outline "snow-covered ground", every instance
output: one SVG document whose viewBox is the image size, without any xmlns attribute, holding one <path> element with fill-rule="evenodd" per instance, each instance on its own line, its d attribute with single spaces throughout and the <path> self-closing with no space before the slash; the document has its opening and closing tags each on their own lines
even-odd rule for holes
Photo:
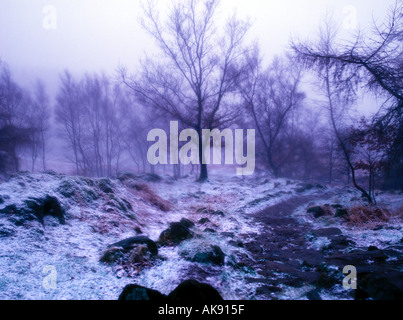
<svg viewBox="0 0 403 320">
<path fill-rule="evenodd" d="M 125 285 L 135 283 L 168 294 L 181 282 L 191 277 L 212 285 L 220 292 L 224 299 L 256 299 L 256 289 L 259 285 L 246 278 L 261 278 L 253 269 L 237 266 L 238 256 L 251 256 L 246 249 L 234 244 L 241 236 L 243 241 L 253 241 L 253 236 L 261 231 L 262 226 L 253 222 L 252 215 L 266 207 L 282 202 L 302 192 L 307 195 L 315 195 L 319 188 L 308 188 L 302 190 L 299 182 L 282 179 L 273 179 L 264 176 L 244 177 L 211 175 L 209 183 L 196 183 L 192 177 L 177 181 L 165 176 L 161 181 L 151 182 L 147 176 L 131 177 L 126 180 L 91 179 L 48 173 L 36 174 L 21 174 L 0 185 L 0 210 L 14 204 L 18 207 L 23 207 L 26 200 L 31 198 L 56 197 L 66 211 L 65 218 L 66 224 L 62 225 L 55 217 L 45 216 L 44 227 L 36 220 L 19 223 L 13 215 L 0 213 L 0 299 L 95 300 L 116 300 Z M 193 230 L 195 236 L 177 246 L 159 248 L 159 258 L 150 267 L 139 270 L 136 276 L 129 277 L 115 266 L 101 263 L 100 258 L 107 247 L 118 241 L 141 234 L 157 242 L 162 231 L 168 228 L 171 222 L 177 222 L 186 217 L 197 225 Z M 337 226 L 350 235 L 359 244 L 364 246 L 375 245 L 380 246 L 396 242 L 402 237 L 401 218 L 391 219 L 392 231 L 385 227 L 381 231 L 359 230 L 347 225 Z M 180 253 L 210 245 L 218 245 L 225 254 L 226 263 L 222 266 L 207 265 L 186 260 Z M 315 201 L 316 205 L 332 202 L 346 206 L 351 204 L 352 189 L 323 187 L 333 198 Z M 379 195 L 379 201 L 395 210 L 403 207 L 403 196 L 399 194 L 385 194 Z M 336 225 L 337 221 L 322 219 L 315 220 L 306 215 L 306 205 L 295 211 L 295 218 L 322 226 Z M 55 270 L 56 288 L 45 288 L 52 274 L 49 270 Z M 171 210 L 163 210 L 158 204 L 159 200 Z M 210 221 L 202 225 L 197 221 L 207 217 Z M 103 191 L 105 184 L 112 189 L 113 193 Z M 209 211 L 221 211 L 225 215 L 205 213 Z M 285 289 L 282 298 L 296 298 L 296 296 L 287 296 Z M 135 187 L 144 184 L 148 186 L 147 190 Z M 216 232 L 204 232 L 205 228 L 211 228 Z M 154 200 L 157 194 L 157 206 Z"/>
</svg>

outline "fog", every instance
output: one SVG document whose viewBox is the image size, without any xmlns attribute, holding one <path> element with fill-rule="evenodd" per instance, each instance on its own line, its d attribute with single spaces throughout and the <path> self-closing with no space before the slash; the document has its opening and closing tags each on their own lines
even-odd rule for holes
<svg viewBox="0 0 403 320">
<path fill-rule="evenodd" d="M 137 67 L 139 59 L 146 53 L 153 52 L 154 43 L 137 22 L 141 12 L 140 0 L 40 0 L 34 1 L 14 0 L 6 0 L 0 2 L 0 59 L 8 63 L 19 83 L 29 86 L 38 77 L 43 78 L 52 94 L 56 92 L 59 73 L 66 68 L 75 73 L 105 71 L 111 73 L 121 64 L 133 69 Z M 389 5 L 393 4 L 393 0 L 381 1 L 376 0 L 368 1 L 332 1 L 310 0 L 301 1 L 291 0 L 282 1 L 260 0 L 223 0 L 220 12 L 225 15 L 234 11 L 242 18 L 249 17 L 253 23 L 248 39 L 258 39 L 265 57 L 269 59 L 276 54 L 281 54 L 288 44 L 290 36 L 311 37 L 317 34 L 317 28 L 326 12 L 332 12 L 335 18 L 341 25 L 356 10 L 357 25 L 368 29 L 371 19 L 382 19 Z M 355 31 L 346 29 L 345 33 Z M 53 18 L 56 24 L 52 25 Z"/>
<path fill-rule="evenodd" d="M 142 62 L 148 58 L 157 60 L 162 56 L 156 41 L 143 27 L 139 21 L 145 16 L 144 7 L 147 2 L 123 0 L 118 1 L 106 0 L 73 1 L 69 0 L 19 1 L 1 1 L 0 6 L 0 60 L 11 71 L 11 77 L 19 86 L 32 92 L 37 79 L 43 81 L 49 100 L 49 106 L 52 110 L 49 120 L 51 124 L 45 135 L 49 136 L 48 167 L 62 171 L 70 167 L 72 154 L 61 136 L 61 122 L 56 122 L 56 104 L 61 105 L 56 98 L 61 91 L 61 77 L 67 69 L 76 86 L 87 84 L 87 96 L 92 96 L 88 90 L 100 79 L 89 79 L 88 75 L 98 74 L 108 78 L 108 90 L 112 90 L 114 81 L 122 81 L 122 67 L 126 70 L 128 78 L 142 74 Z M 272 64 L 274 58 L 293 54 L 289 43 L 298 41 L 315 43 L 320 36 L 319 27 L 329 18 L 338 30 L 338 39 L 344 39 L 344 45 L 353 42 L 358 32 L 369 34 L 374 31 L 374 24 L 383 25 L 388 12 L 396 1 L 328 1 L 312 0 L 302 1 L 222 0 L 215 13 L 214 22 L 220 31 L 225 29 L 226 19 L 234 14 L 241 21 L 250 21 L 250 28 L 242 39 L 244 50 L 250 50 L 257 42 L 263 69 Z M 319 89 L 313 73 L 303 72 L 294 83 L 303 91 L 304 99 L 302 110 L 291 114 L 289 122 L 303 130 L 312 125 L 319 131 L 312 131 L 313 140 L 319 139 L 318 132 L 329 129 L 324 110 L 320 105 L 324 90 Z M 369 90 L 360 91 L 365 85 L 358 85 L 353 104 L 345 114 L 345 126 L 352 124 L 362 116 L 372 116 L 379 111 L 384 101 L 384 95 L 378 98 Z M 153 125 L 146 125 L 141 134 L 137 132 L 134 137 L 146 144 L 146 132 L 158 126 L 169 126 L 168 120 L 178 120 L 186 127 L 186 119 L 170 113 L 163 115 L 157 112 L 154 119 L 149 105 L 138 96 L 132 101 L 125 101 L 124 105 L 133 103 L 144 110 L 134 112 L 148 115 Z M 153 14 L 158 11 L 164 24 L 165 16 L 178 1 L 157 1 Z M 294 77 L 290 69 L 299 69 L 294 65 L 274 67 L 280 74 L 289 73 L 286 77 Z M 125 166 L 131 167 L 132 152 L 121 157 L 119 152 L 118 160 Z M 21 157 L 22 168 L 29 169 L 27 155 Z M 236 124 L 245 127 L 255 127 L 248 119 Z M 264 134 L 270 134 L 261 129 L 259 141 L 265 145 Z M 121 93 L 132 100 L 133 91 Z M 84 123 L 92 120 L 89 112 L 88 119 L 80 118 Z M 132 123 L 140 123 L 144 121 L 137 118 Z M 261 146 L 257 146 L 257 152 L 264 152 Z M 125 89 L 131 88 L 130 79 Z M 142 150 L 143 167 L 145 154 Z M 64 134 L 69 134 L 67 125 Z M 234 96 L 232 102 L 239 98 Z"/>
</svg>

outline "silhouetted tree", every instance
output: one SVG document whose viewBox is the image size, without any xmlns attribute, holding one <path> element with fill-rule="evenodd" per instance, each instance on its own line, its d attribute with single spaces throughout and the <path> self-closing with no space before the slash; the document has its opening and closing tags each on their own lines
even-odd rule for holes
<svg viewBox="0 0 403 320">
<path fill-rule="evenodd" d="M 30 102 L 30 98 L 28 92 L 21 88 L 12 78 L 10 70 L 5 66 L 1 66 L 0 73 L 0 171 L 4 173 L 13 172 L 18 172 L 20 169 L 20 154 L 22 150 L 32 145 L 33 141 L 33 137 L 36 133 L 36 129 L 29 121 L 30 116 L 28 107 Z"/>
<path fill-rule="evenodd" d="M 392 140 L 391 138 L 392 130 L 380 130 L 377 128 L 372 128 L 371 124 L 363 117 L 358 124 L 354 126 L 350 133 L 349 140 L 355 154 L 354 167 L 356 170 L 360 170 L 367 174 L 368 178 L 368 193 L 373 201 L 376 205 L 375 188 L 377 175 L 383 171 L 385 167 L 387 152 L 391 146 Z"/>
<path fill-rule="evenodd" d="M 235 16 L 230 17 L 223 26 L 218 27 L 216 20 L 216 14 L 219 4 L 219 0 L 188 0 L 184 2 L 174 2 L 164 22 L 159 19 L 159 14 L 152 1 L 148 2 L 144 8 L 144 16 L 141 20 L 142 26 L 155 40 L 162 55 L 159 59 L 148 58 L 142 64 L 142 71 L 137 77 L 130 79 L 122 72 L 123 80 L 133 91 L 141 103 L 149 107 L 162 111 L 169 117 L 179 121 L 185 127 L 195 129 L 199 135 L 200 182 L 208 179 L 207 165 L 203 162 L 202 135 L 202 129 L 213 129 L 228 126 L 233 121 L 235 114 L 232 109 L 232 97 L 237 80 L 242 72 L 240 67 L 243 47 L 243 40 L 249 28 L 249 23 L 238 20 Z"/>
<path fill-rule="evenodd" d="M 278 177 L 281 173 L 281 169 L 294 151 L 292 147 L 288 148 L 292 143 L 294 130 L 293 113 L 302 105 L 305 95 L 299 88 L 301 77 L 301 68 L 292 65 L 292 61 L 285 59 L 275 58 L 273 62 L 267 69 L 263 70 L 262 63 L 257 47 L 247 54 L 247 66 L 238 87 L 242 98 L 243 105 L 251 117 L 256 128 L 265 153 L 266 160 L 273 174 Z"/>
<path fill-rule="evenodd" d="M 60 77 L 60 85 L 56 100 L 55 113 L 57 122 L 62 125 L 61 130 L 62 136 L 66 141 L 73 154 L 73 158 L 69 159 L 74 163 L 76 174 L 85 174 L 89 166 L 89 162 L 85 156 L 83 145 L 83 135 L 84 119 L 82 114 L 83 112 L 79 103 L 79 90 L 78 85 L 69 71 L 66 70 Z"/>
<path fill-rule="evenodd" d="M 331 71 L 331 75 L 339 88 L 351 94 L 355 93 L 359 85 L 364 85 L 370 90 L 387 97 L 389 103 L 384 105 L 377 119 L 379 121 L 391 121 L 396 117 L 400 117 L 403 104 L 403 52 L 402 48 L 403 30 L 403 3 L 397 0 L 395 6 L 391 8 L 386 22 L 380 26 L 374 24 L 373 31 L 370 36 L 364 37 L 361 32 L 354 43 L 345 45 L 338 48 L 336 46 L 324 47 L 322 42 L 313 43 L 293 42 L 292 47 L 296 54 L 297 59 L 307 67 L 326 72 L 326 68 Z"/>
<path fill-rule="evenodd" d="M 45 86 L 43 82 L 38 79 L 35 85 L 33 97 L 30 99 L 29 108 L 29 117 L 30 127 L 35 128 L 34 133 L 32 137 L 31 154 L 32 164 L 32 171 L 35 171 L 35 163 L 39 155 L 41 157 L 43 170 L 46 170 L 47 134 L 50 128 L 50 122 L 51 112 L 49 102 L 50 104 L 49 96 L 47 95 Z"/>
<path fill-rule="evenodd" d="M 70 73 L 66 71 L 61 77 L 61 84 L 57 98 L 56 111 L 56 119 L 62 126 L 62 135 L 66 141 L 73 156 L 72 160 L 75 165 L 76 173 L 78 174 L 101 177 L 114 175 L 118 170 L 121 158 L 125 145 L 122 136 L 125 132 L 125 125 L 129 118 L 127 112 L 130 102 L 117 84 L 112 83 L 110 79 L 104 75 L 85 75 L 79 82 L 74 80 Z"/>
<path fill-rule="evenodd" d="M 292 47 L 299 62 L 323 75 L 327 73 L 329 79 L 336 85 L 335 90 L 343 91 L 345 96 L 353 97 L 361 86 L 365 86 L 369 90 L 385 98 L 385 103 L 381 106 L 377 115 L 373 117 L 372 128 L 378 127 L 378 130 L 385 130 L 392 127 L 396 129 L 392 137 L 394 146 L 389 149 L 388 164 L 387 168 L 389 172 L 393 171 L 397 173 L 403 178 L 403 171 L 401 167 L 403 160 L 403 152 L 401 152 L 403 144 L 402 126 L 403 127 L 403 59 L 402 41 L 403 37 L 403 3 L 397 0 L 394 6 L 390 8 L 388 16 L 384 24 L 378 25 L 374 23 L 372 33 L 366 37 L 361 31 L 354 41 L 341 46 L 329 45 L 324 46 L 323 38 L 315 43 L 309 42 L 293 42 Z"/>
</svg>

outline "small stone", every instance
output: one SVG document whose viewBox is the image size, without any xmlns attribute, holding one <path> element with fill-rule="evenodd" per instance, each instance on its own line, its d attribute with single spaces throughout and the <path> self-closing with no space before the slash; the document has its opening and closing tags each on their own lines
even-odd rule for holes
<svg viewBox="0 0 403 320">
<path fill-rule="evenodd" d="M 232 238 L 234 237 L 234 233 L 232 232 L 221 232 L 220 235 L 221 235 L 228 238 Z"/>
<path fill-rule="evenodd" d="M 224 217 L 225 216 L 224 212 L 223 212 L 219 210 L 215 211 L 211 214 L 216 215 L 218 215 Z"/>
<path fill-rule="evenodd" d="M 336 211 L 335 216 L 333 217 L 337 218 L 341 218 L 349 216 L 348 215 L 348 211 L 345 209 L 341 208 L 337 208 Z"/>
<path fill-rule="evenodd" d="M 382 225 L 380 225 L 376 227 L 372 230 L 374 231 L 378 231 L 383 229 L 385 227 Z"/>
<path fill-rule="evenodd" d="M 210 228 L 206 228 L 205 227 L 204 232 L 211 233 L 216 233 L 216 231 L 214 229 Z"/>
<path fill-rule="evenodd" d="M 211 221 L 207 218 L 202 218 L 197 222 L 200 224 L 205 224 Z"/>
<path fill-rule="evenodd" d="M 325 211 L 322 207 L 318 206 L 315 206 L 310 208 L 306 211 L 309 213 L 312 213 L 315 218 L 317 218 L 321 217 L 325 215 Z"/>
</svg>

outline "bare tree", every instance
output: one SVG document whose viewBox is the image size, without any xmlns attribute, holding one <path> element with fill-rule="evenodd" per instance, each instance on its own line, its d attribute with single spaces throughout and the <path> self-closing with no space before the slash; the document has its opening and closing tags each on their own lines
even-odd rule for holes
<svg viewBox="0 0 403 320">
<path fill-rule="evenodd" d="M 46 170 L 46 156 L 47 148 L 46 150 L 47 143 L 46 134 L 50 128 L 50 118 L 51 114 L 50 112 L 49 97 L 46 92 L 46 89 L 44 84 L 41 80 L 37 80 L 34 89 L 34 94 L 30 102 L 29 122 L 31 127 L 35 128 L 35 132 L 32 138 L 31 153 L 32 165 L 32 171 L 35 171 L 35 163 L 39 155 L 41 156 L 43 170 Z"/>
<path fill-rule="evenodd" d="M 219 4 L 219 0 L 188 0 L 184 2 L 174 2 L 168 14 L 166 21 L 161 21 L 154 2 L 150 1 L 144 6 L 144 16 L 141 20 L 142 26 L 155 40 L 162 55 L 160 59 L 147 58 L 142 64 L 142 71 L 137 78 L 128 79 L 126 74 L 122 72 L 123 80 L 133 91 L 141 103 L 149 107 L 159 110 L 189 128 L 195 129 L 199 135 L 200 182 L 208 179 L 207 165 L 203 162 L 202 137 L 202 129 L 213 129 L 228 125 L 234 118 L 234 114 L 231 109 L 231 94 L 235 89 L 235 85 L 241 73 L 240 63 L 243 49 L 242 44 L 249 27 L 249 23 L 238 20 L 235 16 L 230 17 L 223 27 L 218 28 L 215 20 Z"/>
<path fill-rule="evenodd" d="M 336 171 L 340 161 L 337 160 L 342 159 L 344 155 L 340 154 L 340 150 L 338 142 L 333 129 L 331 125 L 327 125 L 322 127 L 321 134 L 318 138 L 322 147 L 322 151 L 321 153 L 324 159 L 325 165 L 327 169 L 327 180 L 329 184 L 333 183 L 336 177 L 337 173 Z"/>
<path fill-rule="evenodd" d="M 131 99 L 131 95 L 126 86 L 115 85 L 113 99 L 113 108 L 115 116 L 114 134 L 110 136 L 114 138 L 112 144 L 116 146 L 115 154 L 116 160 L 125 154 L 125 155 L 131 157 L 130 158 L 136 166 L 138 172 L 146 172 L 147 156 L 147 131 L 149 118 L 153 115 L 147 114 L 143 107 Z"/>
<path fill-rule="evenodd" d="M 324 73 L 329 68 L 330 76 L 337 82 L 337 87 L 354 96 L 359 85 L 364 85 L 370 90 L 386 97 L 387 101 L 376 120 L 389 122 L 395 119 L 400 119 L 403 106 L 403 50 L 402 46 L 403 38 L 403 4 L 400 0 L 396 0 L 395 5 L 391 8 L 385 24 L 379 25 L 374 22 L 372 34 L 365 38 L 362 32 L 357 35 L 355 41 L 339 46 L 323 46 L 323 40 L 316 43 L 293 41 L 291 45 L 299 61 L 309 68 L 313 68 Z"/>
<path fill-rule="evenodd" d="M 67 142 L 73 154 L 72 160 L 75 165 L 77 174 L 101 177 L 114 175 L 118 171 L 121 158 L 124 151 L 124 145 L 122 137 L 127 119 L 127 112 L 130 102 L 120 87 L 112 82 L 106 75 L 86 74 L 79 82 L 75 81 L 69 73 L 65 72 L 61 78 L 61 85 L 57 99 L 56 111 L 57 121 L 63 125 L 63 136 Z"/>
<path fill-rule="evenodd" d="M 396 0 L 395 4 L 391 7 L 383 25 L 374 22 L 371 34 L 367 36 L 362 32 L 358 33 L 354 42 L 348 42 L 342 46 L 333 46 L 324 50 L 320 43 L 299 42 L 293 41 L 292 46 L 299 61 L 309 68 L 313 68 L 322 73 L 329 69 L 330 75 L 337 87 L 351 97 L 355 96 L 358 88 L 363 86 L 375 94 L 385 98 L 385 102 L 380 107 L 378 113 L 372 118 L 372 126 L 367 130 L 383 131 L 394 141 L 388 151 L 387 163 L 384 167 L 386 180 L 385 185 L 399 188 L 403 188 L 403 150 L 403 12 L 403 4 L 400 0 Z M 394 133 L 389 136 L 388 131 Z"/>
<path fill-rule="evenodd" d="M 83 128 L 84 124 L 81 107 L 79 103 L 79 86 L 73 78 L 70 72 L 66 70 L 60 77 L 61 84 L 59 90 L 56 100 L 57 100 L 55 108 L 56 119 L 62 126 L 62 137 L 64 137 L 73 153 L 73 158 L 70 160 L 74 163 L 76 174 L 85 174 L 89 165 L 88 161 L 85 157 L 82 140 L 83 136 Z"/>
<path fill-rule="evenodd" d="M 32 138 L 35 133 L 35 128 L 30 126 L 29 117 L 29 111 L 30 97 L 29 93 L 18 85 L 13 79 L 10 71 L 7 66 L 3 66 L 0 70 L 0 170 L 4 172 L 18 172 L 20 169 L 20 158 L 21 152 L 32 145 Z"/>
<path fill-rule="evenodd" d="M 382 171 L 386 161 L 387 150 L 391 147 L 392 139 L 390 138 L 391 132 L 386 132 L 383 130 L 375 130 L 371 129 L 371 124 L 363 117 L 358 124 L 352 130 L 350 134 L 349 140 L 353 148 L 356 155 L 356 159 L 354 165 L 356 169 L 365 172 L 368 176 L 368 193 L 371 197 L 374 204 L 376 204 L 375 190 L 376 182 L 376 176 Z"/>
<path fill-rule="evenodd" d="M 385 167 L 386 185 L 403 188 L 402 180 L 403 176 L 403 57 L 403 4 L 400 0 L 396 0 L 395 4 L 390 8 L 389 13 L 383 24 L 378 24 L 374 22 L 371 34 L 367 36 L 362 32 L 358 33 L 354 41 L 338 47 L 333 46 L 328 50 L 324 50 L 320 43 L 300 42 L 292 41 L 292 46 L 299 61 L 309 68 L 313 68 L 322 73 L 328 69 L 338 88 L 353 96 L 359 87 L 363 86 L 380 96 L 385 97 L 385 101 L 381 106 L 377 114 L 372 120 L 372 125 L 369 130 L 393 131 L 393 135 L 389 138 L 393 139 L 392 147 L 388 150 L 387 163 Z"/>
<path fill-rule="evenodd" d="M 366 191 L 363 187 L 358 184 L 356 177 L 356 168 L 354 165 L 352 147 L 349 140 L 350 136 L 348 130 L 348 126 L 346 123 L 346 115 L 348 115 L 351 106 L 356 97 L 352 94 L 352 84 L 345 80 L 341 79 L 340 68 L 342 67 L 336 62 L 334 64 L 332 59 L 328 58 L 318 64 L 311 65 L 312 61 L 302 52 L 307 48 L 294 46 L 296 56 L 299 61 L 305 62 L 305 66 L 310 67 L 314 67 L 325 95 L 325 101 L 324 106 L 327 111 L 330 123 L 338 143 L 351 174 L 352 182 L 355 188 L 360 191 L 370 204 L 374 203 L 370 193 Z M 317 51 L 324 57 L 330 57 L 334 55 L 335 49 L 335 41 L 337 34 L 337 30 L 332 23 L 331 19 L 328 16 L 320 30 L 320 38 L 316 46 Z"/>
<path fill-rule="evenodd" d="M 104 84 L 106 93 L 106 103 L 103 104 L 104 120 L 104 127 L 105 137 L 104 146 L 106 157 L 107 172 L 106 173 L 108 177 L 119 171 L 119 166 L 122 155 L 124 151 L 124 142 L 123 136 L 125 133 L 124 128 L 124 124 L 128 114 L 127 111 L 132 104 L 128 98 L 126 92 L 117 84 L 110 83 L 110 80 L 105 80 Z"/>
<path fill-rule="evenodd" d="M 83 79 L 80 86 L 80 101 L 81 103 L 86 126 L 83 135 L 86 146 L 86 158 L 90 159 L 89 168 L 92 176 L 104 176 L 104 166 L 103 147 L 102 145 L 105 131 L 104 124 L 109 125 L 109 102 L 105 90 L 107 87 L 106 79 L 102 79 L 95 75 L 91 76 L 87 74 Z M 108 144 L 110 139 L 105 139 Z"/>
<path fill-rule="evenodd" d="M 267 161 L 272 172 L 276 176 L 281 175 L 281 168 L 294 150 L 286 149 L 286 141 L 293 133 L 293 119 L 292 114 L 301 104 L 305 97 L 305 94 L 299 90 L 299 86 L 301 78 L 301 69 L 296 66 L 292 66 L 292 61 L 276 57 L 273 62 L 266 70 L 262 70 L 262 63 L 257 46 L 251 54 L 247 54 L 248 68 L 248 72 L 245 72 L 239 88 L 245 108 L 250 116 L 251 116 L 256 127 L 264 150 Z"/>
</svg>

